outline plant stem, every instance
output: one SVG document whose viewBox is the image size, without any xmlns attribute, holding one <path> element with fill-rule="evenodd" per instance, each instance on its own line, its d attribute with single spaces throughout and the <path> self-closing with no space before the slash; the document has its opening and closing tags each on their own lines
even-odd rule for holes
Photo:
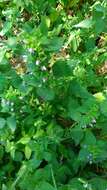
<svg viewBox="0 0 107 190">
<path fill-rule="evenodd" d="M 51 164 L 51 172 L 53 184 L 55 188 L 55 190 L 58 190 L 56 182 L 54 175 L 53 169 Z"/>
</svg>

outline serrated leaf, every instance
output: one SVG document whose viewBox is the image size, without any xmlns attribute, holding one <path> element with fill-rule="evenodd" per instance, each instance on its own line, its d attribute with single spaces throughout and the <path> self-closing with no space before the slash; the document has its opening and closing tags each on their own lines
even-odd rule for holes
<svg viewBox="0 0 107 190">
<path fill-rule="evenodd" d="M 36 190 L 55 190 L 55 189 L 52 185 L 47 182 L 44 181 L 40 183 L 35 189 Z"/>
<path fill-rule="evenodd" d="M 90 182 L 92 186 L 93 189 L 98 190 L 106 190 L 107 188 L 107 180 L 99 177 L 95 177 L 97 178 L 94 177 L 93 179 L 90 180 Z"/>
<path fill-rule="evenodd" d="M 55 95 L 54 91 L 52 89 L 45 87 L 39 87 L 37 90 L 37 95 L 42 98 L 42 99 L 46 101 L 50 101 L 54 99 Z"/>
<path fill-rule="evenodd" d="M 87 41 L 86 39 L 86 44 L 85 44 L 87 52 L 92 51 L 95 47 L 95 38 L 94 37 L 90 37 Z"/>
<path fill-rule="evenodd" d="M 60 60 L 56 62 L 55 63 L 53 66 L 53 72 L 54 76 L 59 78 L 60 77 L 66 77 L 71 75 L 70 67 L 68 65 L 65 61 L 61 60 Z"/>
<path fill-rule="evenodd" d="M 78 99 L 70 98 L 69 99 L 67 107 L 68 116 L 71 118 L 75 121 L 80 121 L 81 119 L 81 114 L 79 110 L 78 112 L 78 109 L 80 106 L 77 100 Z"/>
<path fill-rule="evenodd" d="M 77 127 L 75 127 L 75 128 L 71 130 L 71 136 L 75 142 L 76 145 L 78 145 L 82 139 L 84 135 L 84 133 L 82 129 Z"/>
<path fill-rule="evenodd" d="M 95 24 L 95 32 L 97 35 L 103 32 L 105 32 L 106 28 L 105 21 L 103 18 L 100 20 L 98 19 Z"/>
<path fill-rule="evenodd" d="M 64 38 L 59 37 L 55 37 L 51 39 L 45 39 L 43 42 L 43 39 L 41 43 L 44 49 L 45 50 L 49 52 L 57 52 L 62 48 L 64 40 L 62 39 Z"/>
<path fill-rule="evenodd" d="M 4 128 L 5 124 L 6 124 L 6 120 L 5 119 L 0 117 L 0 129 Z"/>
<path fill-rule="evenodd" d="M 7 124 L 8 126 L 11 130 L 13 133 L 16 129 L 16 120 L 15 116 L 11 116 L 7 118 Z"/>
<path fill-rule="evenodd" d="M 22 86 L 22 81 L 20 76 L 17 74 L 15 70 L 10 70 L 9 75 L 10 79 L 11 77 L 11 82 L 12 86 L 16 87 L 14 88 L 19 88 L 20 89 L 21 84 Z M 24 84 L 23 83 L 23 85 L 24 85 Z"/>
<path fill-rule="evenodd" d="M 77 97 L 80 97 L 84 99 L 88 99 L 90 96 L 89 92 L 86 90 L 87 89 L 83 87 L 85 86 L 81 86 L 81 84 L 75 80 L 72 80 L 69 87 L 69 92 L 70 96 L 71 94 Z"/>
<path fill-rule="evenodd" d="M 95 145 L 96 143 L 96 138 L 93 133 L 89 130 L 87 128 L 87 131 L 85 133 L 84 139 L 82 143 L 86 145 Z"/>
<path fill-rule="evenodd" d="M 84 149 L 82 148 L 79 153 L 78 158 L 78 160 L 84 162 L 85 163 L 89 160 L 87 159 L 89 155 L 89 151 L 86 149 Z"/>
<path fill-rule="evenodd" d="M 70 190 L 75 190 L 73 189 L 78 190 L 85 190 L 85 188 L 81 182 L 80 182 L 78 178 L 74 178 L 70 181 L 69 186 L 70 184 L 70 189 L 68 190 L 72 189 Z"/>
</svg>

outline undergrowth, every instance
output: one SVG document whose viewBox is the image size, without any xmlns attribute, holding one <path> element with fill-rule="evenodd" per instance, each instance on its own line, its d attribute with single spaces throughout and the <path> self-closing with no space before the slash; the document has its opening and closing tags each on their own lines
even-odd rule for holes
<svg viewBox="0 0 107 190">
<path fill-rule="evenodd" d="M 107 4 L 106 0 L 102 1 L 62 0 L 10 0 L 0 0 L 0 189 L 3 190 L 94 190 L 107 190 Z"/>
</svg>

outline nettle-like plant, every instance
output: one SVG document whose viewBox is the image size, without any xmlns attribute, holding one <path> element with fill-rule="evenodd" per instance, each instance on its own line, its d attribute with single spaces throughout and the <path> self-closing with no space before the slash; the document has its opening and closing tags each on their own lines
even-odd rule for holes
<svg viewBox="0 0 107 190">
<path fill-rule="evenodd" d="M 107 94 L 107 4 L 106 0 L 102 1 L 60 0 L 42 0 L 38 1 L 34 0 L 1 0 L 0 3 L 0 190 L 75 190 L 107 190 Z"/>
</svg>

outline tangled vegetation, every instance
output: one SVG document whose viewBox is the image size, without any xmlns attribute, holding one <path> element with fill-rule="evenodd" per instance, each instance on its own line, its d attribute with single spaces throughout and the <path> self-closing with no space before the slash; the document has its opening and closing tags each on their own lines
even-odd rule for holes
<svg viewBox="0 0 107 190">
<path fill-rule="evenodd" d="M 105 0 L 25 0 L 0 0 L 0 189 L 3 190 L 107 190 L 107 1 Z"/>
</svg>

